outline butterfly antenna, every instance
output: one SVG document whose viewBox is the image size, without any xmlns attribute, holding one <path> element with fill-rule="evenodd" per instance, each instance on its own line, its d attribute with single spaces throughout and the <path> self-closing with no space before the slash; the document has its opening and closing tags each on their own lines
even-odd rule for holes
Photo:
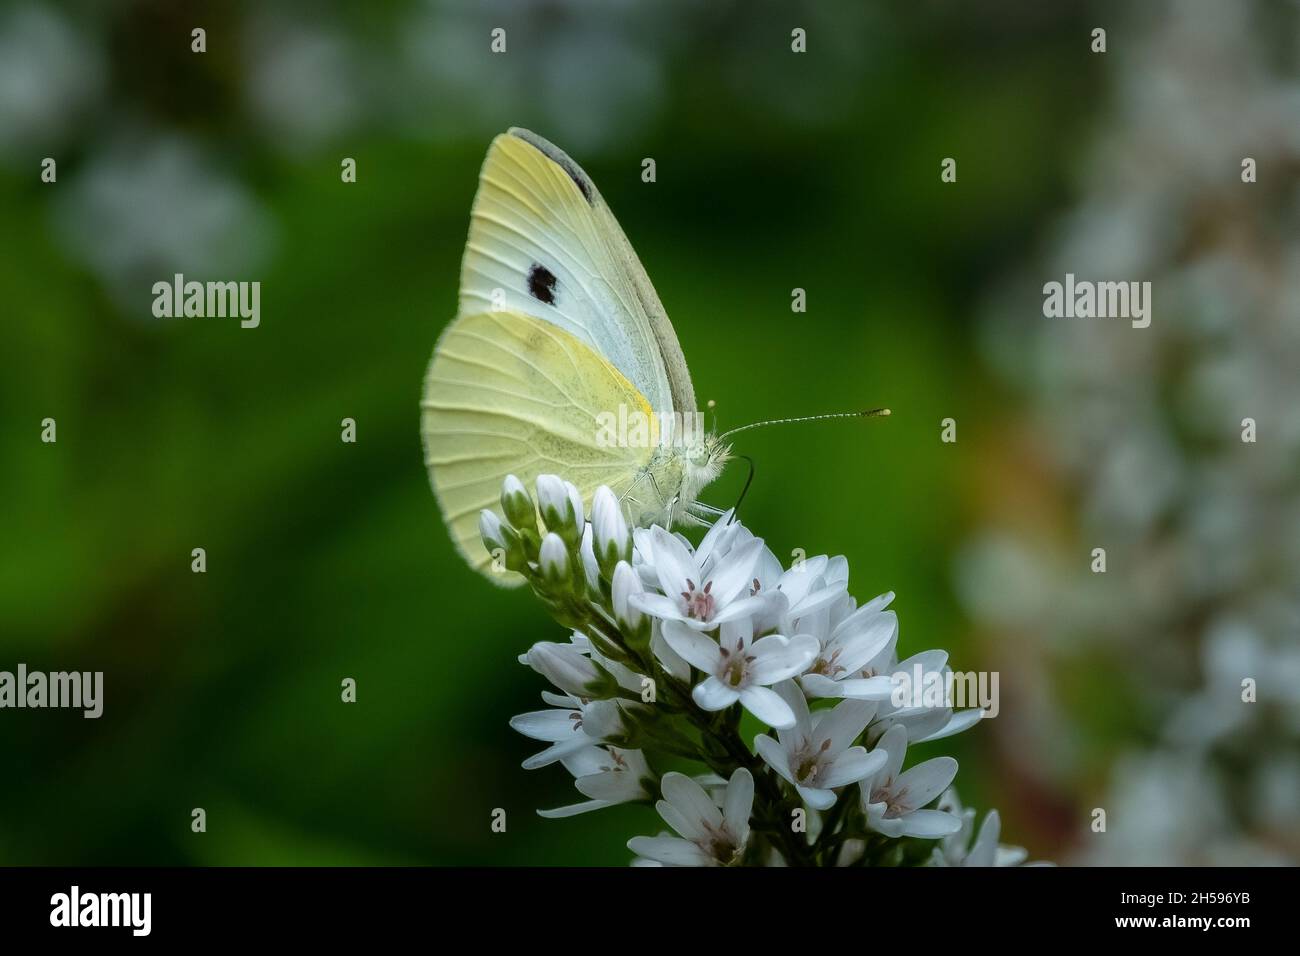
<svg viewBox="0 0 1300 956">
<path fill-rule="evenodd" d="M 709 399 L 707 403 L 707 407 L 712 414 L 712 419 L 711 432 L 712 430 L 715 434 L 717 430 L 717 412 L 716 408 L 717 404 L 715 400 Z"/>
<path fill-rule="evenodd" d="M 867 410 L 848 412 L 822 414 L 809 416 L 776 419 L 760 421 L 732 429 L 718 436 L 720 440 L 725 439 L 734 434 L 761 427 L 782 424 L 844 418 L 863 418 L 886 417 L 891 416 L 891 410 L 887 408 L 875 408 Z"/>
</svg>

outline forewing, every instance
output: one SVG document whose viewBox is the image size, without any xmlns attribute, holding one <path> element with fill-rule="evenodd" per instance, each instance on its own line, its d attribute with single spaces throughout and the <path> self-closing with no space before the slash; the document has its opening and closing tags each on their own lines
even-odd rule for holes
<svg viewBox="0 0 1300 956">
<path fill-rule="evenodd" d="M 494 139 L 481 172 L 461 274 L 460 313 L 469 314 L 502 307 L 539 318 L 560 328 L 597 351 L 635 385 L 657 413 L 696 411 L 693 391 L 677 337 L 644 270 L 618 224 L 588 176 L 563 151 L 527 130 L 514 129 Z"/>
</svg>

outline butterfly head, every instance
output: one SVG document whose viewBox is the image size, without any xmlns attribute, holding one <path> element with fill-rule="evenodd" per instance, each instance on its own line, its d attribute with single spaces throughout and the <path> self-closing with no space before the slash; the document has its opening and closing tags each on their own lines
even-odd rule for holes
<svg viewBox="0 0 1300 956">
<path fill-rule="evenodd" d="M 731 445 L 715 434 L 708 434 L 684 450 L 683 461 L 683 488 L 686 498 L 693 499 L 700 490 L 718 477 L 731 456 Z"/>
</svg>

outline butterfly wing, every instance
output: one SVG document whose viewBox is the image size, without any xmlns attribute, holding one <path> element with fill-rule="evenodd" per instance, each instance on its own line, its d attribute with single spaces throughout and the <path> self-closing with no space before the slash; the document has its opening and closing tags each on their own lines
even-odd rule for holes
<svg viewBox="0 0 1300 956">
<path fill-rule="evenodd" d="M 530 488 L 539 474 L 556 473 L 573 482 L 589 506 L 595 488 L 604 483 L 621 495 L 652 456 L 653 448 L 597 441 L 599 415 L 623 408 L 648 417 L 651 409 L 646 397 L 619 369 L 566 329 L 527 314 L 509 311 L 468 313 L 456 319 L 441 336 L 426 376 L 422 406 L 422 432 L 426 463 L 445 523 L 457 548 L 470 565 L 500 585 L 517 586 L 524 578 L 513 572 L 491 570 L 492 560 L 479 537 L 478 518 L 481 509 L 499 510 L 499 495 L 505 475 L 514 473 Z"/>
<path fill-rule="evenodd" d="M 679 342 L 649 279 L 619 225 L 586 173 L 559 148 L 527 130 L 514 129 L 494 139 L 481 172 L 461 274 L 460 314 L 468 314 L 503 307 L 537 318 L 564 330 L 606 359 L 642 393 L 656 413 L 696 412 L 695 397 Z"/>
</svg>

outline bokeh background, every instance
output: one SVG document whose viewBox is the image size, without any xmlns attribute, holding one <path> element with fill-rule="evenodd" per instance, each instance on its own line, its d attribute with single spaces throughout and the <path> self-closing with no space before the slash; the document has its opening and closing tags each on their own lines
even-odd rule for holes
<svg viewBox="0 0 1300 956">
<path fill-rule="evenodd" d="M 95 722 L 68 711 L 0 711 L 0 864 L 625 864 L 627 837 L 658 827 L 651 809 L 631 806 L 554 822 L 532 813 L 575 797 L 564 771 L 519 769 L 533 745 L 507 728 L 509 715 L 536 707 L 541 681 L 514 657 L 557 630 L 529 594 L 499 592 L 461 566 L 442 528 L 421 462 L 417 401 L 432 343 L 451 315 L 476 174 L 490 137 L 514 124 L 538 130 L 582 162 L 618 215 L 673 318 L 701 398 L 717 400 L 720 425 L 887 403 L 892 420 L 754 431 L 740 449 L 758 460 L 745 518 L 777 553 L 845 553 L 859 599 L 894 589 L 904 653 L 944 646 L 957 669 L 1001 671 L 1001 716 L 928 750 L 956 753 L 964 803 L 1002 810 L 1004 839 L 1061 862 L 1294 862 L 1300 858 L 1300 231 L 1300 10 L 1294 2 L 1114 4 L 485 0 L 481 2 L 15 2 L 0 8 L 0 668 L 104 670 L 106 714 Z M 1155 283 L 1153 326 L 1044 320 L 1039 288 L 1066 273 Z M 262 282 L 262 326 L 246 331 L 235 320 L 153 318 L 151 285 L 173 275 Z M 737 467 L 707 497 L 726 506 L 745 477 Z M 1259 678 L 1259 703 L 1240 705 L 1240 676 Z M 1095 546 L 1108 547 L 1108 573 L 1088 572 Z M 1091 808 L 1108 809 L 1108 834 L 1090 832 Z M 1238 441 L 1246 415 L 1260 422 L 1256 445 Z M 1243 156 L 1258 160 L 1259 183 L 1239 181 Z M 957 444 L 939 442 L 940 419 L 957 419 Z M 207 549 L 208 573 L 190 573 L 192 548 Z M 358 681 L 358 703 L 340 703 L 342 678 Z M 208 833 L 191 833 L 191 808 L 206 808 Z M 791 28 L 807 30 L 808 53 L 790 52 Z M 43 418 L 57 419 L 58 444 L 39 441 Z M 507 53 L 489 52 L 492 28 L 507 29 Z M 957 158 L 958 182 L 940 182 L 942 158 Z M 507 808 L 507 833 L 489 831 L 493 807 Z M 357 444 L 340 442 L 342 418 L 357 420 Z M 342 158 L 356 158 L 358 182 L 340 182 Z M 57 159 L 57 183 L 39 181 L 43 158 Z M 190 52 L 192 28 L 207 30 L 207 53 Z M 1089 51 L 1096 26 L 1107 29 L 1108 53 Z M 794 287 L 807 289 L 807 313 L 790 312 Z M 640 181 L 642 158 L 657 160 L 657 183 Z"/>
</svg>

